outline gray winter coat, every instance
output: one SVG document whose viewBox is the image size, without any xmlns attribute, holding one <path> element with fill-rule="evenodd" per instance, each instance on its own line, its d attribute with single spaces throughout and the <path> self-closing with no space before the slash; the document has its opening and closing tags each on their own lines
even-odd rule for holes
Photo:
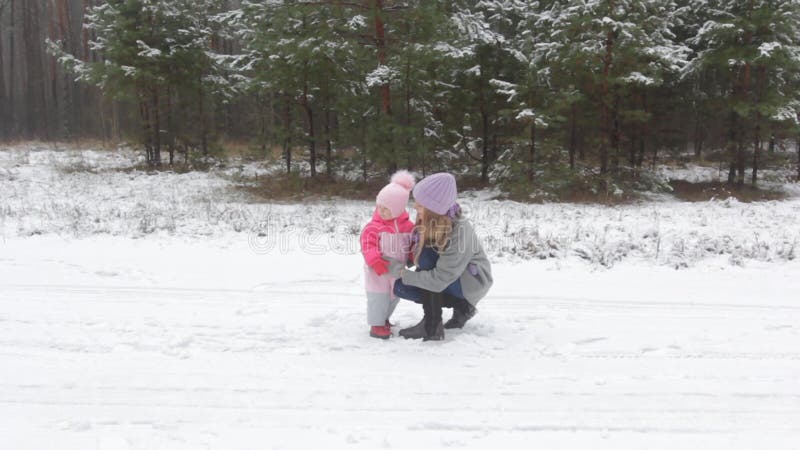
<svg viewBox="0 0 800 450">
<path fill-rule="evenodd" d="M 466 219 L 461 218 L 454 221 L 449 243 L 439 255 L 438 261 L 433 269 L 424 271 L 402 271 L 402 279 L 403 283 L 433 292 L 440 292 L 460 278 L 463 296 L 473 305 L 477 304 L 486 294 L 493 283 L 490 263 L 472 226 Z M 399 276 L 404 264 L 398 261 L 391 261 L 390 270 L 395 276 Z"/>
</svg>

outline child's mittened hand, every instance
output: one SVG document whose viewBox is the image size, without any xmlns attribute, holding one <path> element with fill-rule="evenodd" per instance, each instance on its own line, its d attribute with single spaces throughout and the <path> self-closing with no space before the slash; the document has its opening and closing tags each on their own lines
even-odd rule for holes
<svg viewBox="0 0 800 450">
<path fill-rule="evenodd" d="M 379 275 L 382 275 L 388 272 L 388 262 L 382 259 L 379 259 L 379 260 L 372 264 L 371 266 L 375 273 Z"/>
<path fill-rule="evenodd" d="M 393 277 L 397 278 L 401 278 L 406 266 L 403 262 L 393 259 L 389 259 L 389 271 Z"/>
</svg>

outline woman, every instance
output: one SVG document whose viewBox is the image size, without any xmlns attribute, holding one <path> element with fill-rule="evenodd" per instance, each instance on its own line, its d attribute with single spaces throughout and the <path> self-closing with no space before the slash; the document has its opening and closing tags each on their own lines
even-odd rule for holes
<svg viewBox="0 0 800 450">
<path fill-rule="evenodd" d="M 416 240 L 413 263 L 417 266 L 417 271 L 408 270 L 402 262 L 390 261 L 390 271 L 398 279 L 393 289 L 397 297 L 409 299 L 422 304 L 424 313 L 423 319 L 416 325 L 400 331 L 401 336 L 412 339 L 435 340 L 444 340 L 444 329 L 461 328 L 477 311 L 475 306 L 487 293 L 493 282 L 490 263 L 471 224 L 461 216 L 460 206 L 456 203 L 457 191 L 455 178 L 450 173 L 437 173 L 425 178 L 416 185 L 412 191 L 417 217 L 414 235 Z M 446 324 L 442 323 L 442 307 L 453 308 L 453 316 Z"/>
</svg>

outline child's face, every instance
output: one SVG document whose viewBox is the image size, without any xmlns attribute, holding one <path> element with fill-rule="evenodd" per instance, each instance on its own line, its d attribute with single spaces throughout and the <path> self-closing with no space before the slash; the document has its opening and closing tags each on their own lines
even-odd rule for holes
<svg viewBox="0 0 800 450">
<path fill-rule="evenodd" d="M 378 210 L 380 217 L 384 220 L 389 220 L 393 218 L 393 216 L 391 212 L 387 207 L 383 206 L 378 206 Z"/>
</svg>

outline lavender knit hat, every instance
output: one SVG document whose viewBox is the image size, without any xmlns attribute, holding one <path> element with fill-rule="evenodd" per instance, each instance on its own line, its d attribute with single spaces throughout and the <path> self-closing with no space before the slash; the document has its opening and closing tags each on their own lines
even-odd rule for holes
<svg viewBox="0 0 800 450">
<path fill-rule="evenodd" d="M 416 202 L 431 211 L 444 216 L 456 203 L 457 193 L 457 189 L 455 177 L 448 173 L 437 173 L 429 176 L 417 183 L 413 190 L 413 196 Z"/>
</svg>

